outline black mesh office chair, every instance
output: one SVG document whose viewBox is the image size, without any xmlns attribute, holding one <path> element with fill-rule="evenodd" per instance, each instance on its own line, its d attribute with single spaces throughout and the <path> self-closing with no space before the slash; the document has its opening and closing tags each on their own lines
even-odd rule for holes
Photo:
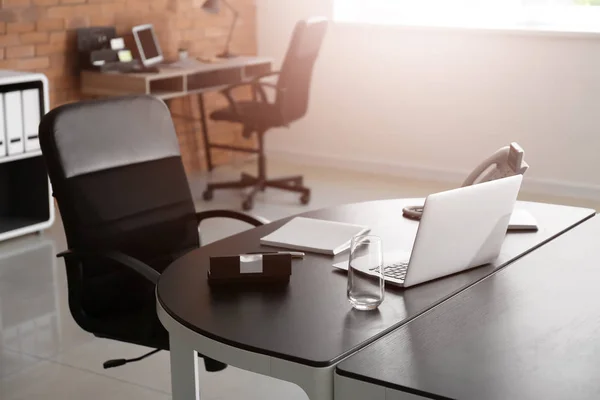
<svg viewBox="0 0 600 400">
<path fill-rule="evenodd" d="M 296 176 L 269 180 L 266 176 L 266 161 L 264 151 L 264 134 L 271 128 L 287 126 L 291 123 L 303 117 L 307 112 L 312 73 L 327 27 L 327 20 L 320 18 L 297 22 L 281 71 L 260 76 L 250 82 L 231 85 L 222 92 L 229 101 L 229 107 L 214 111 L 210 116 L 213 120 L 239 123 L 243 125 L 243 134 L 247 139 L 256 132 L 258 144 L 256 150 L 243 147 L 205 143 L 205 152 L 210 152 L 211 148 L 215 148 L 254 153 L 258 153 L 258 176 L 254 177 L 243 173 L 240 181 L 208 184 L 203 196 L 206 201 L 212 199 L 214 189 L 253 187 L 242 204 L 244 211 L 252 208 L 255 194 L 269 187 L 301 193 L 301 204 L 307 204 L 310 200 L 310 189 L 303 186 L 303 176 Z M 253 101 L 235 101 L 232 96 L 232 90 L 243 85 L 251 85 L 253 90 Z M 264 87 L 276 89 L 276 97 L 273 103 L 269 102 Z M 273 85 L 261 81 L 265 76 L 279 75 L 277 84 Z"/>
<path fill-rule="evenodd" d="M 205 219 L 216 217 L 235 218 L 256 226 L 262 225 L 262 221 L 238 212 L 219 210 L 196 213 L 181 159 L 177 138 L 168 109 L 161 101 L 149 96 L 130 97 L 70 104 L 54 109 L 43 118 L 39 130 L 40 143 L 62 219 L 69 249 L 58 256 L 64 257 L 67 271 L 69 307 L 74 318 L 80 327 L 96 336 L 165 350 L 169 349 L 168 333 L 159 322 L 156 314 L 154 289 L 161 272 L 175 259 L 200 246 L 198 224 Z M 222 369 L 226 365 L 206 358 L 205 365 L 210 372 Z M 105 363 L 105 367 L 119 366 L 129 360 L 120 359 Z"/>
</svg>

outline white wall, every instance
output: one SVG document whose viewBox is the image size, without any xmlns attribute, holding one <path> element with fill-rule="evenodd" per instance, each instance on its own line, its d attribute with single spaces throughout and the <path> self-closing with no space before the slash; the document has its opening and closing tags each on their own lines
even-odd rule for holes
<svg viewBox="0 0 600 400">
<path fill-rule="evenodd" d="M 600 198 L 600 37 L 575 37 L 431 30 L 411 30 L 394 27 L 373 27 L 332 23 L 314 73 L 310 108 L 307 117 L 286 131 L 270 133 L 267 137 L 269 151 L 310 162 L 459 182 L 477 163 L 498 148 L 512 141 L 518 141 L 526 150 L 526 159 L 531 166 L 527 176 L 528 190 L 562 195 Z M 282 60 L 294 23 L 299 19 L 311 15 L 331 15 L 331 0 L 258 0 L 258 40 L 260 53 Z"/>
</svg>

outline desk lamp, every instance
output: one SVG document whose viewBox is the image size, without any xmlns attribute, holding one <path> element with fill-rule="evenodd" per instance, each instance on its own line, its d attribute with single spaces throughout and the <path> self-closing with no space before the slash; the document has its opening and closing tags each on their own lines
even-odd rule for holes
<svg viewBox="0 0 600 400">
<path fill-rule="evenodd" d="M 225 58 L 231 58 L 236 56 L 229 52 L 229 47 L 232 37 L 233 32 L 238 18 L 238 12 L 228 1 L 224 0 L 208 0 L 202 5 L 202 9 L 208 13 L 215 14 L 220 13 L 220 1 L 222 1 L 232 12 L 234 16 L 233 21 L 230 28 L 224 52 L 216 56 L 224 59 Z"/>
</svg>

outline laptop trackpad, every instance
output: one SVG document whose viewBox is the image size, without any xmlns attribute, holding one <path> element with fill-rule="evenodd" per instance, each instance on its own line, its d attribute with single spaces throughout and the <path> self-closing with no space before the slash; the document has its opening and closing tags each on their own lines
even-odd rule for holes
<svg viewBox="0 0 600 400">
<path fill-rule="evenodd" d="M 391 252 L 384 252 L 383 257 L 383 265 L 387 266 L 400 263 L 408 263 L 410 258 L 411 252 L 407 251 L 395 251 Z M 360 270 L 368 273 L 370 268 L 376 267 L 372 264 L 372 260 L 365 256 L 366 257 L 359 257 L 353 261 L 353 267 Z M 333 267 L 336 268 L 346 270 L 348 269 L 348 260 L 333 264 Z"/>
</svg>

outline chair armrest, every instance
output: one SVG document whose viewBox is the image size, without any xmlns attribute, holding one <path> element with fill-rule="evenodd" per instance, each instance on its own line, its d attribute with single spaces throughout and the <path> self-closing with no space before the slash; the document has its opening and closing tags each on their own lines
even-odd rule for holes
<svg viewBox="0 0 600 400">
<path fill-rule="evenodd" d="M 277 87 L 277 85 L 271 83 L 252 80 L 253 81 L 240 82 L 233 84 L 232 84 L 221 90 L 221 93 L 226 94 L 224 93 L 229 93 L 233 90 L 239 87 L 247 86 L 258 87 L 258 88 L 263 87 L 269 87 L 281 92 L 285 90 L 282 89 Z"/>
<path fill-rule="evenodd" d="M 237 211 L 227 210 L 209 210 L 196 213 L 197 220 L 199 224 L 206 219 L 215 218 L 229 218 L 239 220 L 247 223 L 256 227 L 261 226 L 271 222 L 261 217 L 257 217 L 242 213 Z"/>
<path fill-rule="evenodd" d="M 229 91 L 238 87 L 249 85 L 254 85 L 259 84 L 263 86 L 267 86 L 275 88 L 277 86 L 270 83 L 264 82 L 260 82 L 260 80 L 266 77 L 271 76 L 278 75 L 281 73 L 278 71 L 273 71 L 271 72 L 256 76 L 248 81 L 240 82 L 232 84 L 223 89 L 222 92 Z"/>
<path fill-rule="evenodd" d="M 259 81 L 262 79 L 269 76 L 279 75 L 281 73 L 278 71 L 273 71 L 254 77 L 251 81 L 243 82 L 239 82 L 228 86 L 221 91 L 221 92 L 227 99 L 231 108 L 233 109 L 235 113 L 238 113 L 235 102 L 232 96 L 231 91 L 239 87 L 247 86 L 251 86 L 253 90 L 253 96 L 256 101 L 256 93 L 260 93 L 261 101 L 267 102 L 267 97 L 263 87 L 268 87 L 276 90 L 282 93 L 283 89 L 279 88 L 275 85 L 270 83 Z"/>
<path fill-rule="evenodd" d="M 253 94 L 256 101 L 256 93 L 259 93 L 261 97 L 261 101 L 268 102 L 266 94 L 263 87 L 268 87 L 274 89 L 278 92 L 283 92 L 285 89 L 280 88 L 275 84 L 270 83 L 266 82 L 261 82 L 260 80 L 266 77 L 280 75 L 280 71 L 273 71 L 257 76 L 255 76 L 252 80 L 253 85 L 254 83 L 253 90 Z"/>
<path fill-rule="evenodd" d="M 259 83 L 261 87 L 268 87 L 276 90 L 283 93 L 284 89 L 280 88 L 275 84 L 270 83 L 266 82 L 257 82 Z"/>
<path fill-rule="evenodd" d="M 255 81 L 259 81 L 259 80 L 269 76 L 273 76 L 281 74 L 280 73 L 280 71 L 273 71 L 266 73 L 256 76 L 251 80 Z"/>
<path fill-rule="evenodd" d="M 72 249 L 57 254 L 57 258 L 64 258 L 66 259 L 73 258 L 81 260 L 87 258 L 106 260 L 112 261 L 122 265 L 136 272 L 151 282 L 156 285 L 160 276 L 160 273 L 148 265 L 135 258 L 118 251 L 104 251 L 100 252 L 86 251 L 80 251 Z"/>
</svg>

